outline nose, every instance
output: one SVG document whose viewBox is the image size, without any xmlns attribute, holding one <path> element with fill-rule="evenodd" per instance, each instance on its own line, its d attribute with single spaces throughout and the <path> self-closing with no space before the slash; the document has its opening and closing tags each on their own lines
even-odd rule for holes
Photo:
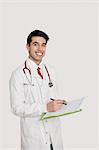
<svg viewBox="0 0 99 150">
<path fill-rule="evenodd" d="M 39 51 L 43 51 L 43 49 L 42 45 L 39 45 L 38 49 Z"/>
</svg>

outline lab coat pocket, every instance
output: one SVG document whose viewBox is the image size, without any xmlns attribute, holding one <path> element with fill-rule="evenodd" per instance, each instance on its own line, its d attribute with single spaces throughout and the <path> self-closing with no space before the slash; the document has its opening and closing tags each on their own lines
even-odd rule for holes
<svg viewBox="0 0 99 150">
<path fill-rule="evenodd" d="M 34 94 L 34 90 L 35 86 L 34 84 L 27 83 L 23 83 L 24 89 L 24 93 L 26 101 L 27 102 L 35 102 Z"/>
</svg>

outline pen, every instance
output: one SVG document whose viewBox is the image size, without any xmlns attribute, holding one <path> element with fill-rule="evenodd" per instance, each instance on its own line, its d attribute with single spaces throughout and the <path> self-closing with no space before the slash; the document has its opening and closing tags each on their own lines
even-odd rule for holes
<svg viewBox="0 0 99 150">
<path fill-rule="evenodd" d="M 56 99 L 51 98 L 49 99 L 54 101 Z M 67 105 L 67 103 L 65 102 L 62 103 L 65 105 Z"/>
</svg>

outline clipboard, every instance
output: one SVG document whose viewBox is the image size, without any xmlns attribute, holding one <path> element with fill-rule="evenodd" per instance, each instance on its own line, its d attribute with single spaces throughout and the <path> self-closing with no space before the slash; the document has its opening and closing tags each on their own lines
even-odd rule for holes
<svg viewBox="0 0 99 150">
<path fill-rule="evenodd" d="M 50 112 L 44 113 L 42 114 L 40 119 L 42 120 L 47 119 L 58 117 L 59 117 L 72 114 L 77 113 L 82 111 L 82 109 L 80 109 L 80 107 L 82 103 L 85 98 L 86 97 L 81 97 L 83 98 L 78 99 L 68 102 L 67 101 L 67 105 L 63 105 L 63 107 L 59 110 L 55 112 Z"/>
</svg>

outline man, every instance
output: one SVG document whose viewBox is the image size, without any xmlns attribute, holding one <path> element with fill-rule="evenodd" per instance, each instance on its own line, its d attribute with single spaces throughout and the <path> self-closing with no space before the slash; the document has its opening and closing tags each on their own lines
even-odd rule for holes
<svg viewBox="0 0 99 150">
<path fill-rule="evenodd" d="M 26 45 L 28 52 L 29 55 L 27 59 L 23 65 L 19 67 L 14 71 L 13 72 L 10 79 L 10 90 L 11 108 L 12 112 L 16 115 L 20 116 L 21 128 L 21 150 L 63 150 L 63 146 L 62 142 L 60 124 L 59 118 L 53 118 L 44 120 L 40 120 L 42 113 L 50 112 L 54 112 L 60 109 L 63 105 L 64 100 L 59 99 L 57 95 L 56 84 L 54 72 L 52 67 L 44 62 L 43 59 L 44 55 L 45 55 L 47 43 L 49 39 L 48 35 L 42 31 L 38 30 L 34 30 L 34 31 L 30 33 L 27 39 L 27 43 Z M 50 99 L 55 99 L 53 100 Z"/>
</svg>

